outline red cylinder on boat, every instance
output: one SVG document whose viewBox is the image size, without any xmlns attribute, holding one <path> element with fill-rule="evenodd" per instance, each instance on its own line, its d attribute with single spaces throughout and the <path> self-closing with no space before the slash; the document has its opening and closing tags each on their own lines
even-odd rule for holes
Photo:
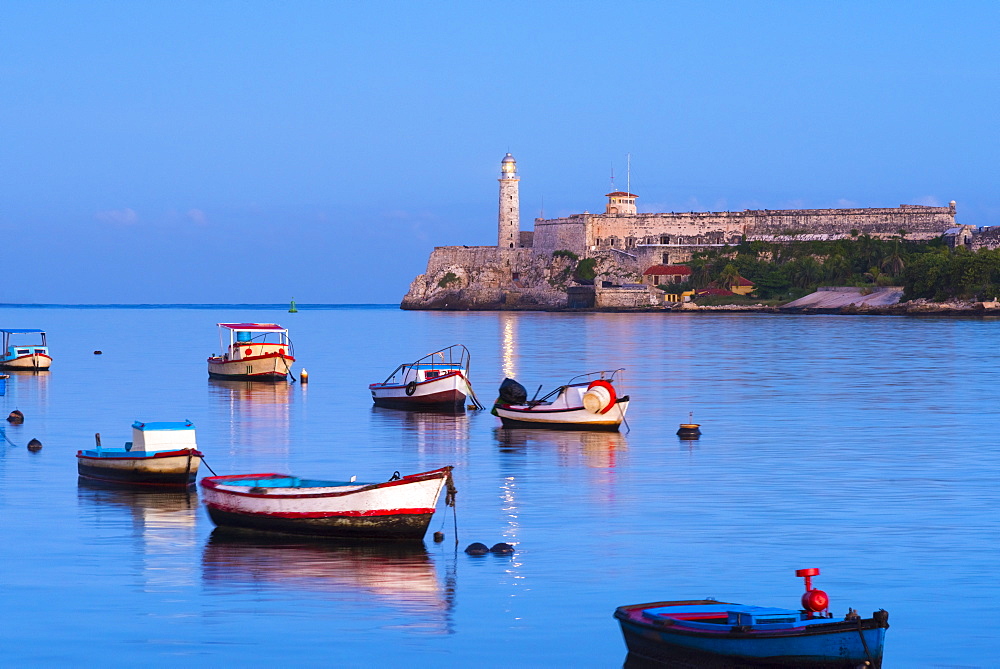
<svg viewBox="0 0 1000 669">
<path fill-rule="evenodd" d="M 599 414 L 607 413 L 615 404 L 617 400 L 615 389 L 608 381 L 602 379 L 592 381 L 588 386 L 587 390 L 583 397 L 584 407 L 592 413 Z"/>
<path fill-rule="evenodd" d="M 808 611 L 815 612 L 819 612 L 824 611 L 829 608 L 829 597 L 824 591 L 817 589 L 812 589 L 803 594 L 801 601 L 803 608 Z"/>
</svg>

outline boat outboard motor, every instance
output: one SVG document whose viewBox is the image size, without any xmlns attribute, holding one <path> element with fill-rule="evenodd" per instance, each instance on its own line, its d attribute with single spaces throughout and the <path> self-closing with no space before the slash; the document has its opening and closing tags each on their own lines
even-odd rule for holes
<svg viewBox="0 0 1000 669">
<path fill-rule="evenodd" d="M 505 378 L 501 384 L 499 390 L 499 396 L 501 403 L 511 405 L 523 405 L 527 400 L 527 393 L 525 387 L 513 379 L 509 378 Z"/>
</svg>

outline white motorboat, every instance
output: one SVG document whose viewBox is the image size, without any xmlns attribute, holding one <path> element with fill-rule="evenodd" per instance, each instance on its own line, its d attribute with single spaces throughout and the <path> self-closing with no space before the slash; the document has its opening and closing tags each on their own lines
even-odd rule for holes
<svg viewBox="0 0 1000 669">
<path fill-rule="evenodd" d="M 506 379 L 500 388 L 500 396 L 494 405 L 492 413 L 500 418 L 504 427 L 582 430 L 604 430 L 617 431 L 624 420 L 630 399 L 627 395 L 619 396 L 615 384 L 623 369 L 600 371 L 579 375 L 539 399 L 528 400 L 523 386 L 511 379 Z"/>
<path fill-rule="evenodd" d="M 464 345 L 457 344 L 429 354 L 412 363 L 400 364 L 385 381 L 368 385 L 375 406 L 399 409 L 451 411 L 464 411 L 466 398 L 470 396 L 476 405 L 480 406 L 472 391 L 468 376 L 470 359 L 470 354 Z"/>
</svg>

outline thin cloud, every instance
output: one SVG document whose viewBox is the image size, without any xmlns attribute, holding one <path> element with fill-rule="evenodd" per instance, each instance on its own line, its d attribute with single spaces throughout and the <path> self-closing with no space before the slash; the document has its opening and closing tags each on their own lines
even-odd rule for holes
<svg viewBox="0 0 1000 669">
<path fill-rule="evenodd" d="M 938 207 L 943 206 L 937 198 L 933 196 L 929 195 L 924 195 L 916 198 L 913 204 L 928 206 Z"/>
<path fill-rule="evenodd" d="M 191 209 L 186 214 L 189 220 L 199 225 L 205 225 L 209 222 L 207 216 L 203 210 L 197 209 Z"/>
<path fill-rule="evenodd" d="M 95 213 L 95 218 L 104 223 L 122 225 L 133 225 L 139 222 L 139 218 L 136 212 L 130 208 L 100 211 Z"/>
</svg>

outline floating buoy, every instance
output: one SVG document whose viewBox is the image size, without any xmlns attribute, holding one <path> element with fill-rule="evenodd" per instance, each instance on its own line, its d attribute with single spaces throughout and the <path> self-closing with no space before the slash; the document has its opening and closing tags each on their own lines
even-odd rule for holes
<svg viewBox="0 0 1000 669">
<path fill-rule="evenodd" d="M 438 531 L 433 533 L 433 539 L 435 543 L 439 543 L 443 541 L 445 537 L 444 533 L 440 531 Z"/>
<path fill-rule="evenodd" d="M 42 448 L 42 444 L 38 439 L 33 438 L 28 442 L 27 447 L 28 450 L 34 452 L 40 451 Z"/>
<path fill-rule="evenodd" d="M 100 350 L 96 350 L 92 353 L 95 355 L 102 355 L 103 352 Z"/>
<path fill-rule="evenodd" d="M 476 542 L 469 545 L 465 550 L 467 554 L 475 556 L 479 556 L 486 555 L 491 550 L 484 543 Z"/>
<path fill-rule="evenodd" d="M 292 299 L 290 303 L 290 307 L 288 311 L 288 313 L 297 313 L 298 311 L 294 299 Z"/>
<path fill-rule="evenodd" d="M 693 412 L 689 412 L 689 423 L 681 423 L 677 432 L 675 433 L 682 439 L 686 439 L 691 440 L 699 438 L 701 434 L 700 425 L 693 422 Z"/>
<path fill-rule="evenodd" d="M 499 542 L 490 548 L 490 552 L 497 554 L 511 554 L 515 552 L 514 547 L 507 543 L 503 542 Z"/>
<path fill-rule="evenodd" d="M 308 374 L 307 370 L 303 368 L 300 372 L 299 382 L 302 384 L 307 384 L 308 382 Z"/>
<path fill-rule="evenodd" d="M 10 412 L 6 420 L 12 424 L 22 424 L 24 421 L 24 414 L 19 410 L 15 409 L 14 411 Z"/>
<path fill-rule="evenodd" d="M 602 414 L 607 413 L 616 402 L 617 398 L 614 388 L 610 382 L 602 379 L 591 381 L 588 386 L 587 390 L 583 396 L 583 403 L 586 410 L 595 414 Z"/>
</svg>

